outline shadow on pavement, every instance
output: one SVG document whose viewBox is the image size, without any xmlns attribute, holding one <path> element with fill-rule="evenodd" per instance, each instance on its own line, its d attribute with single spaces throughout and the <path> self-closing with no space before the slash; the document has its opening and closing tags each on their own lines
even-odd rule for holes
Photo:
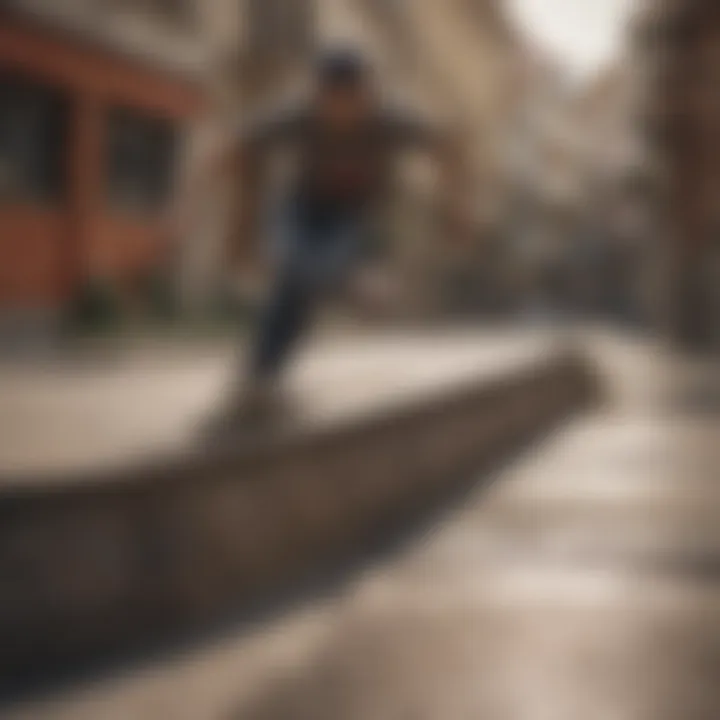
<svg viewBox="0 0 720 720">
<path fill-rule="evenodd" d="M 31 699 L 35 701 L 68 687 L 100 680 L 119 672 L 138 670 L 191 653 L 229 636 L 251 631 L 287 613 L 294 607 L 340 594 L 346 584 L 365 568 L 378 564 L 385 558 L 430 532 L 435 525 L 464 502 L 470 492 L 481 486 L 490 487 L 505 464 L 544 440 L 564 421 L 560 418 L 553 426 L 497 448 L 492 458 L 448 485 L 442 496 L 404 509 L 404 516 L 378 525 L 373 540 L 357 547 L 343 558 L 330 565 L 319 567 L 291 586 L 256 599 L 236 610 L 235 616 L 177 637 L 170 641 L 152 641 L 122 653 L 99 658 L 89 664 L 69 664 L 60 671 L 48 673 L 42 671 L 21 677 L 3 679 L 0 683 L 0 710 Z"/>
</svg>

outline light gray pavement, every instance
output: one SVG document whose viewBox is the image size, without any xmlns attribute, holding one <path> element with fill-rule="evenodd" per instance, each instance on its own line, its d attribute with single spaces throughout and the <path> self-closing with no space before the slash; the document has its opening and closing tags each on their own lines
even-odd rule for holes
<svg viewBox="0 0 720 720">
<path fill-rule="evenodd" d="M 607 406 L 571 423 L 499 473 L 492 485 L 479 487 L 462 507 L 440 517 L 435 525 L 342 587 L 334 597 L 307 603 L 269 624 L 195 650 L 190 656 L 68 690 L 48 700 L 1 714 L 7 720 L 191 720 L 225 718 L 262 720 L 716 720 L 720 715 L 720 427 L 720 406 L 709 402 L 714 378 L 707 372 L 667 358 L 642 343 L 596 335 L 586 343 L 605 369 L 612 395 Z M 705 400 L 704 407 L 686 406 L 683 401 L 693 393 Z"/>
<path fill-rule="evenodd" d="M 100 468 L 174 452 L 197 441 L 199 427 L 223 403 L 234 377 L 241 375 L 242 354 L 227 344 L 175 353 L 158 347 L 92 362 L 0 367 L 0 478 L 20 473 L 44 479 L 44 474 Z M 464 332 L 397 334 L 335 339 L 322 338 L 302 353 L 288 381 L 298 423 L 330 423 L 371 413 L 423 396 L 441 394 L 454 386 L 508 372 L 546 356 L 556 344 L 552 332 L 497 332 L 491 333 Z"/>
</svg>

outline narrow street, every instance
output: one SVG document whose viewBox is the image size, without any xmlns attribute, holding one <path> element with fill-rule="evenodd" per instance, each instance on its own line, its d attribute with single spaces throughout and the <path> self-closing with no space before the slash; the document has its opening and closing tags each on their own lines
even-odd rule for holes
<svg viewBox="0 0 720 720">
<path fill-rule="evenodd" d="M 715 684 L 720 645 L 720 531 L 717 524 L 720 420 L 711 367 L 704 370 L 665 355 L 643 342 L 599 334 L 583 341 L 601 364 L 609 392 L 605 406 L 573 421 L 502 470 L 491 484 L 481 482 L 462 506 L 448 512 L 331 594 L 305 603 L 272 622 L 193 650 L 188 656 L 63 692 L 42 703 L 7 711 L 7 720 L 210 718 L 318 720 L 380 718 L 523 720 L 626 720 L 716 720 L 720 711 L 720 697 Z"/>
</svg>

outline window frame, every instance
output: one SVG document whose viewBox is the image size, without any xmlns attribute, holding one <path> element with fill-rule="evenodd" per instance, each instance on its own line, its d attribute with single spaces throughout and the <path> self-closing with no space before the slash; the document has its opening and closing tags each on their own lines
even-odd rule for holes
<svg viewBox="0 0 720 720">
<path fill-rule="evenodd" d="M 9 181 L 6 189 L 0 184 L 0 207 L 11 205 L 32 205 L 54 207 L 62 205 L 67 199 L 70 189 L 71 177 L 68 152 L 72 123 L 72 96 L 52 84 L 14 70 L 0 69 L 0 113 L 5 109 L 12 107 L 13 101 L 8 99 L 15 90 L 20 98 L 31 99 L 25 108 L 26 122 L 17 124 L 27 134 L 23 137 L 27 155 L 24 163 L 16 159 L 23 153 L 16 145 L 15 152 L 9 152 L 11 173 L 14 164 L 21 166 L 19 180 Z M 42 169 L 32 169 L 32 165 L 42 164 Z M 33 133 L 29 126 L 33 121 L 36 126 Z M 0 114 L 0 136 L 3 121 Z M 13 154 L 17 162 L 13 163 Z M 3 97 L 5 90 L 8 96 Z"/>
<path fill-rule="evenodd" d="M 103 200 L 107 211 L 113 214 L 144 220 L 151 220 L 161 214 L 171 201 L 176 188 L 183 136 L 183 129 L 180 122 L 173 118 L 155 114 L 130 105 L 114 104 L 107 107 L 105 114 L 105 139 L 102 163 Z M 135 138 L 134 159 L 130 160 L 121 156 L 129 151 L 116 143 L 132 143 L 133 129 L 136 133 Z M 126 139 L 121 138 L 118 134 L 121 123 L 125 123 Z M 154 157 L 152 149 L 160 148 Z M 127 184 L 126 189 L 121 188 L 123 183 Z M 134 183 L 136 188 L 128 190 Z"/>
</svg>

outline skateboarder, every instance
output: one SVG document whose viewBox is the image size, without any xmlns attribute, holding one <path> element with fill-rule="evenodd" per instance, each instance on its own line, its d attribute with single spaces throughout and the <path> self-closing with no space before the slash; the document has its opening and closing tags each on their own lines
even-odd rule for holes
<svg viewBox="0 0 720 720">
<path fill-rule="evenodd" d="M 378 285 L 363 283 L 368 228 L 388 190 L 397 160 L 405 149 L 424 149 L 438 162 L 442 175 L 442 201 L 455 232 L 470 226 L 465 223 L 461 165 L 449 137 L 414 114 L 393 109 L 380 100 L 373 73 L 362 54 L 345 48 L 325 52 L 317 59 L 310 96 L 249 122 L 241 131 L 233 148 L 220 159 L 220 168 L 239 167 L 242 174 L 241 237 L 263 234 L 276 252 L 277 269 L 271 296 L 263 313 L 251 351 L 247 375 L 229 409 L 230 414 L 269 404 L 296 345 L 306 330 L 319 300 L 331 293 L 361 289 L 379 291 Z M 260 191 L 263 173 L 277 154 L 292 158 L 292 172 L 279 202 L 273 204 L 269 225 L 262 227 L 264 199 Z"/>
</svg>

